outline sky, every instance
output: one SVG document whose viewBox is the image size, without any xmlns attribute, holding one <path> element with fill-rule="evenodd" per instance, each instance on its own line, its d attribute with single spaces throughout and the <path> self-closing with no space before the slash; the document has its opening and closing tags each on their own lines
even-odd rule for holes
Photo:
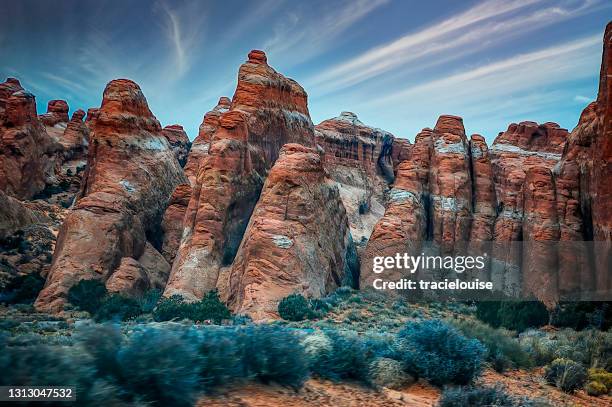
<svg viewBox="0 0 612 407">
<path fill-rule="evenodd" d="M 140 85 L 152 111 L 163 125 L 182 124 L 192 140 L 205 113 L 214 107 L 220 96 L 232 96 L 236 86 L 238 68 L 252 48 L 265 50 L 270 66 L 301 83 L 309 95 L 309 111 L 315 124 L 349 110 L 357 114 L 362 122 L 411 140 L 420 129 L 434 126 L 439 114 L 462 115 L 467 134 L 480 133 L 490 142 L 511 123 L 527 120 L 542 122 L 553 121 L 570 130 L 575 126 L 581 111 L 597 94 L 604 27 L 612 18 L 611 0 L 500 0 L 462 1 L 380 0 L 134 1 L 65 0 L 60 2 L 23 0 L 2 8 L 0 15 L 0 78 L 17 77 L 25 88 L 36 95 L 38 112 L 45 113 L 48 100 L 65 99 L 72 110 L 100 106 L 104 87 L 111 79 L 130 78 Z"/>
</svg>

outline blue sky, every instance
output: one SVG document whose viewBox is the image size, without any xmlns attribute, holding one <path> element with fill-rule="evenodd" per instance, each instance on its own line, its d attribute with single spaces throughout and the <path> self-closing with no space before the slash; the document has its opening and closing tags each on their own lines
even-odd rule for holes
<svg viewBox="0 0 612 407">
<path fill-rule="evenodd" d="M 410 139 L 423 127 L 432 127 L 440 114 L 462 115 L 468 133 L 482 133 L 490 143 L 511 121 L 554 121 L 571 130 L 585 105 L 596 96 L 601 58 L 603 30 L 612 16 L 612 2 L 605 0 L 499 0 L 469 1 L 357 0 L 161 1 L 25 1 L 13 2 L 0 13 L 0 77 L 16 76 L 37 98 L 39 113 L 44 112 L 49 99 L 65 99 L 73 109 L 99 106 L 105 84 L 115 78 L 129 78 L 140 84 L 152 110 L 163 125 L 181 123 L 193 139 L 205 112 L 212 108 L 220 96 L 233 96 L 238 68 L 250 49 L 265 49 L 271 66 L 299 82 L 309 94 L 309 108 L 315 124 L 349 109 L 364 122 Z"/>
</svg>

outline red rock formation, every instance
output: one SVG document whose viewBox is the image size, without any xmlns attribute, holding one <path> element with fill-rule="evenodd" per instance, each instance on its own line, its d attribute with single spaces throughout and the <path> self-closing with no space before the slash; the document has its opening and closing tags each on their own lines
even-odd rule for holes
<svg viewBox="0 0 612 407">
<path fill-rule="evenodd" d="M 177 125 L 170 125 L 163 128 L 162 133 L 169 143 L 171 148 L 174 152 L 177 159 L 182 168 L 185 166 L 189 152 L 190 144 L 189 139 L 187 135 L 182 126 L 175 124 Z"/>
<path fill-rule="evenodd" d="M 242 235 L 261 189 L 261 178 L 253 168 L 251 154 L 247 141 L 248 132 L 244 114 L 238 111 L 229 111 L 220 118 L 220 126 L 215 135 L 208 154 L 200 164 L 198 176 L 185 216 L 183 238 L 174 263 L 171 275 L 164 293 L 165 296 L 180 295 L 189 300 L 199 299 L 216 286 L 220 268 L 231 263 L 240 242 Z"/>
<path fill-rule="evenodd" d="M 428 184 L 430 163 L 433 147 L 433 137 L 432 130 L 426 128 L 416 136 L 414 145 L 411 150 L 411 158 L 403 161 L 397 166 L 395 181 L 393 188 L 390 192 L 386 210 L 384 215 L 376 225 L 361 257 L 360 287 L 370 287 L 375 279 L 380 278 L 389 281 L 411 276 L 404 270 L 386 269 L 383 274 L 378 274 L 373 271 L 374 258 L 378 256 L 394 256 L 398 253 L 418 254 L 421 249 L 421 243 L 428 239 L 428 230 L 429 182 Z"/>
<path fill-rule="evenodd" d="M 5 82 L 0 84 L 0 189 L 6 193 L 21 199 L 30 198 L 40 191 L 44 189 L 47 178 L 52 171 L 52 158 L 55 153 L 57 146 L 45 131 L 36 114 L 35 96 L 24 90 L 17 79 L 10 78 Z"/>
<path fill-rule="evenodd" d="M 412 145 L 408 139 L 394 138 L 392 147 L 391 156 L 394 168 L 394 173 L 398 172 L 397 171 L 397 166 L 402 162 L 410 158 L 410 156 Z"/>
<path fill-rule="evenodd" d="M 491 241 L 493 236 L 493 230 L 496 214 L 495 210 L 496 202 L 495 190 L 493 182 L 492 168 L 487 145 L 485 138 L 476 134 L 471 136 L 470 143 L 471 165 L 471 170 L 473 181 L 473 216 L 469 240 L 470 242 L 485 241 Z"/>
<path fill-rule="evenodd" d="M 208 291 L 216 287 L 220 269 L 232 263 L 268 170 L 274 163 L 282 146 L 292 141 L 314 147 L 314 129 L 308 113 L 306 92 L 294 81 L 283 76 L 267 65 L 265 54 L 260 51 L 252 51 L 247 62 L 240 67 L 236 91 L 229 111 L 220 117 L 218 129 L 210 136 L 210 148 L 199 164 L 198 173 L 185 219 L 183 237 L 164 296 L 178 294 L 189 300 L 199 299 Z"/>
<path fill-rule="evenodd" d="M 332 179 L 339 183 L 341 197 L 348 214 L 351 232 L 358 246 L 365 245 L 371 233 L 374 226 L 384 213 L 384 195 L 388 188 L 389 176 L 392 180 L 392 164 L 391 154 L 394 141 L 393 135 L 385 131 L 368 126 L 361 122 L 353 112 L 342 112 L 338 117 L 324 121 L 315 127 L 315 135 L 317 144 L 323 149 L 324 166 Z"/>
<path fill-rule="evenodd" d="M 229 304 L 236 312 L 249 315 L 258 320 L 277 317 L 277 308 L 279 300 L 294 292 L 299 292 L 308 297 L 319 297 L 344 283 L 350 285 L 357 276 L 356 257 L 350 235 L 346 214 L 336 186 L 327 178 L 319 155 L 315 150 L 296 144 L 287 144 L 283 148 L 267 179 L 259 201 L 254 211 L 235 261 L 227 276 L 220 279 L 226 280 L 229 287 Z"/>
<path fill-rule="evenodd" d="M 597 101 L 597 111 L 600 118 L 598 136 L 594 141 L 594 149 L 593 164 L 594 168 L 592 188 L 593 203 L 592 207 L 593 227 L 593 241 L 606 242 L 605 244 L 598 244 L 598 252 L 596 256 L 596 277 L 597 287 L 608 293 L 603 295 L 609 299 L 612 292 L 612 277 L 610 270 L 612 263 L 612 184 L 610 180 L 612 175 L 612 79 L 612 26 L 612 21 L 605 29 L 602 63 L 600 75 L 599 91 Z"/>
<path fill-rule="evenodd" d="M 496 286 L 503 287 L 504 292 L 514 295 L 520 293 L 522 288 L 520 267 L 521 248 L 519 244 L 511 243 L 523 240 L 524 193 L 523 189 L 527 172 L 531 169 L 538 167 L 550 170 L 559 162 L 568 134 L 567 130 L 560 128 L 556 123 L 547 123 L 540 125 L 533 122 L 522 122 L 518 124 L 511 124 L 506 132 L 501 133 L 496 139 L 490 151 L 497 201 L 497 217 L 494 228 L 494 239 L 497 243 L 493 255 L 496 261 L 492 270 L 492 277 Z M 502 244 L 498 242 L 508 242 L 508 244 Z"/>
<path fill-rule="evenodd" d="M 63 100 L 52 100 L 48 102 L 47 113 L 38 116 L 45 126 L 52 127 L 58 124 L 62 123 L 66 124 L 69 120 L 69 114 L 68 116 L 69 108 L 67 102 Z"/>
<path fill-rule="evenodd" d="M 121 79 L 111 81 L 105 89 L 99 116 L 94 125 L 88 159 L 88 167 L 84 176 L 80 197 L 66 218 L 59 235 L 52 266 L 45 285 L 35 304 L 38 309 L 55 312 L 62 308 L 67 292 L 71 286 L 80 280 L 95 278 L 107 281 L 120 265 L 123 258 L 141 259 L 146 252 L 146 235 L 156 233 L 169 198 L 176 185 L 186 181 L 166 139 L 161 135 L 161 126 L 149 109 L 145 98 L 137 84 L 128 80 Z"/>
<path fill-rule="evenodd" d="M 183 235 L 183 222 L 192 192 L 190 184 L 180 184 L 175 189 L 170 199 L 168 208 L 165 211 L 161 226 L 163 234 L 162 254 L 169 264 L 173 263 Z"/>
<path fill-rule="evenodd" d="M 217 106 L 205 114 L 203 121 L 199 128 L 199 134 L 193 142 L 189 154 L 187 162 L 184 168 L 185 173 L 189 180 L 191 185 L 195 185 L 199 166 L 203 158 L 207 155 L 212 137 L 218 128 L 221 115 L 229 110 L 231 103 L 228 97 L 221 97 L 218 102 Z"/>
<path fill-rule="evenodd" d="M 82 167 L 86 164 L 87 156 L 87 151 L 89 143 L 89 130 L 83 121 L 85 114 L 83 110 L 79 109 L 74 112 L 70 121 L 69 121 L 63 134 L 59 141 L 63 148 L 63 156 L 64 166 L 65 168 L 67 163 L 74 174 L 79 167 Z"/>
<path fill-rule="evenodd" d="M 468 241 L 470 234 L 472 203 L 472 194 L 470 170 L 470 161 L 468 141 L 466 137 L 462 119 L 456 116 L 444 115 L 438 119 L 432 135 L 433 147 L 429 174 L 433 240 L 440 245 L 443 252 L 451 253 L 455 248 L 456 244 L 462 244 Z"/>
<path fill-rule="evenodd" d="M 10 196 L 8 196 L 0 190 L 0 239 L 4 239 L 18 230 L 36 222 L 39 221 L 39 216 L 34 212 L 25 206 L 18 200 Z"/>
<path fill-rule="evenodd" d="M 532 295 L 540 300 L 551 309 L 559 301 L 558 280 L 557 247 L 553 243 L 558 242 L 560 236 L 553 177 L 550 169 L 543 167 L 532 167 L 527 171 L 523 192 L 524 208 L 522 237 L 524 241 L 523 247 L 521 271 L 522 275 L 522 293 L 527 296 Z"/>
<path fill-rule="evenodd" d="M 85 120 L 85 124 L 89 129 L 93 128 L 95 120 L 99 117 L 100 112 L 100 108 L 89 108 L 87 111 L 87 115 Z"/>
</svg>

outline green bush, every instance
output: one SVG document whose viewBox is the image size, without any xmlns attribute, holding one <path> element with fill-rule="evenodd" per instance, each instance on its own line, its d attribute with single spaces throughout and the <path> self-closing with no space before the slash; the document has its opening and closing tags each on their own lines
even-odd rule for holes
<svg viewBox="0 0 612 407">
<path fill-rule="evenodd" d="M 427 320 L 416 322 L 410 322 L 398 333 L 395 345 L 397 354 L 403 362 L 406 371 L 418 377 L 424 377 L 437 386 L 450 383 L 463 385 L 468 384 L 481 372 L 484 358 L 486 354 L 486 349 L 478 340 L 466 338 L 455 328 L 439 320 Z"/>
<path fill-rule="evenodd" d="M 278 307 L 278 311 L 281 318 L 291 321 L 301 321 L 305 319 L 309 319 L 311 317 L 312 313 L 308 300 L 300 294 L 292 294 L 280 300 Z"/>
<path fill-rule="evenodd" d="M 584 302 L 573 302 L 561 303 L 552 314 L 551 324 L 557 327 L 567 327 L 576 330 L 582 330 L 588 328 L 593 328 L 605 331 L 609 329 L 612 325 L 612 307 L 610 302 Z"/>
<path fill-rule="evenodd" d="M 147 327 L 139 330 L 130 336 L 127 342 L 119 351 L 117 355 L 118 364 L 122 373 L 117 382 L 129 393 L 141 396 L 146 401 L 155 402 L 159 405 L 186 406 L 193 406 L 197 398 L 200 381 L 200 366 L 201 360 L 197 348 L 197 340 L 189 330 L 178 328 L 159 328 Z"/>
<path fill-rule="evenodd" d="M 528 368 L 534 365 L 528 353 L 524 350 L 516 339 L 512 337 L 511 333 L 502 329 L 496 329 L 478 321 L 470 320 L 450 320 L 449 322 L 460 330 L 465 336 L 479 340 L 487 349 L 486 359 L 496 371 L 501 372 L 509 368 Z"/>
<path fill-rule="evenodd" d="M 608 393 L 608 390 L 606 386 L 600 382 L 594 381 L 589 381 L 585 387 L 586 394 L 597 397 Z"/>
<path fill-rule="evenodd" d="M 159 289 L 151 289 L 144 293 L 144 295 L 138 299 L 139 303 L 142 313 L 152 313 L 160 299 L 162 295 L 162 291 Z"/>
<path fill-rule="evenodd" d="M 278 309 L 279 314 L 284 320 L 293 321 L 301 321 L 307 319 L 312 319 L 319 318 L 328 312 L 331 307 L 329 303 L 322 299 L 306 299 L 303 295 L 295 293 L 284 298 L 279 302 Z"/>
<path fill-rule="evenodd" d="M 371 384 L 375 387 L 380 388 L 384 387 L 392 389 L 400 389 L 414 382 L 414 378 L 405 372 L 404 372 L 402 363 L 393 359 L 382 357 L 373 360 L 369 366 L 369 379 Z"/>
<path fill-rule="evenodd" d="M 201 322 L 210 320 L 217 324 L 224 320 L 231 318 L 231 314 L 227 307 L 220 301 L 217 290 L 208 292 L 200 302 L 188 303 L 183 301 L 182 297 L 178 296 L 174 296 L 162 299 L 154 310 L 153 314 L 155 321 L 168 321 L 174 319 L 189 319 L 197 322 Z"/>
<path fill-rule="evenodd" d="M 200 374 L 204 391 L 208 393 L 213 393 L 227 383 L 232 383 L 241 378 L 243 373 L 242 358 L 244 355 L 239 348 L 235 329 L 210 327 L 199 332 L 198 345 L 198 350 L 200 357 Z"/>
<path fill-rule="evenodd" d="M 133 298 L 125 297 L 119 294 L 112 294 L 107 296 L 102 300 L 98 309 L 95 313 L 94 318 L 97 322 L 112 320 L 118 320 L 125 321 L 136 317 L 142 313 L 139 302 Z"/>
<path fill-rule="evenodd" d="M 36 344 L 29 346 L 7 346 L 0 337 L 0 372 L 0 386 L 49 386 L 76 387 L 76 395 L 80 406 L 112 405 L 116 400 L 113 395 L 108 389 L 107 383 L 96 377 L 96 371 L 91 362 L 91 358 L 86 354 L 71 347 Z"/>
<path fill-rule="evenodd" d="M 501 387 L 461 387 L 459 388 L 453 388 L 445 389 L 438 404 L 439 407 L 524 407 L 528 405 L 530 401 L 517 399 L 509 395 Z"/>
<path fill-rule="evenodd" d="M 555 360 L 546 368 L 544 376 L 547 382 L 559 388 L 565 392 L 570 393 L 583 387 L 587 378 L 587 370 L 581 365 L 571 360 L 559 358 Z"/>
<path fill-rule="evenodd" d="M 69 302 L 80 310 L 86 311 L 93 315 L 99 308 L 103 299 L 107 293 L 106 287 L 102 281 L 95 279 L 90 279 L 88 280 L 82 280 L 70 288 L 68 294 L 68 302 Z"/>
<path fill-rule="evenodd" d="M 307 379 L 309 374 L 307 357 L 298 337 L 292 330 L 282 327 L 266 325 L 253 325 L 237 329 L 237 344 L 242 356 L 243 376 L 255 379 L 265 384 L 272 382 L 297 388 L 301 387 Z"/>
<path fill-rule="evenodd" d="M 549 321 L 549 313 L 545 306 L 541 302 L 537 301 L 518 302 L 512 301 L 484 301 L 476 303 L 476 317 L 482 321 L 496 328 L 502 327 L 520 332 L 530 328 L 537 328 L 547 324 Z"/>
<path fill-rule="evenodd" d="M 593 384 L 593 391 L 596 391 L 596 389 L 602 389 L 603 387 L 603 392 L 599 394 L 604 394 L 612 391 L 612 373 L 608 372 L 604 369 L 600 368 L 592 368 L 588 370 L 588 378 L 589 384 Z"/>
<path fill-rule="evenodd" d="M 18 276 L 11 280 L 4 290 L 5 294 L 1 296 L 4 298 L 3 302 L 14 304 L 33 303 L 44 285 L 45 281 L 40 275 L 33 273 L 35 274 L 22 275 Z"/>
</svg>

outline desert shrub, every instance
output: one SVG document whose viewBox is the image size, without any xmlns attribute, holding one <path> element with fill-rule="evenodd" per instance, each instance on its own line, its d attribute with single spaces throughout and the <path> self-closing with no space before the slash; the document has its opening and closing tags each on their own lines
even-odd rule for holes
<svg viewBox="0 0 612 407">
<path fill-rule="evenodd" d="M 292 294 L 284 298 L 279 302 L 278 309 L 279 314 L 283 319 L 291 321 L 300 321 L 311 318 L 312 312 L 309 302 L 303 295 L 295 293 L 297 294 Z"/>
<path fill-rule="evenodd" d="M 214 329 L 212 327 L 200 331 L 198 339 L 198 350 L 200 357 L 200 374 L 204 390 L 209 393 L 213 392 L 226 383 L 231 383 L 242 376 L 243 372 L 242 359 L 244 355 L 238 347 L 235 330 L 223 328 Z"/>
<path fill-rule="evenodd" d="M 374 359 L 370 364 L 368 373 L 370 382 L 374 387 L 385 387 L 393 389 L 399 389 L 413 382 L 414 378 L 404 371 L 402 363 L 393 359 L 382 357 Z"/>
<path fill-rule="evenodd" d="M 502 329 L 496 329 L 478 321 L 468 320 L 451 320 L 450 322 L 462 332 L 466 337 L 478 339 L 487 349 L 486 359 L 496 371 L 501 372 L 509 368 L 530 368 L 533 364 L 530 355 L 524 350 L 516 339 L 511 336 L 511 333 Z"/>
<path fill-rule="evenodd" d="M 124 321 L 134 318 L 141 314 L 141 309 L 137 300 L 117 294 L 111 294 L 104 298 L 94 316 L 95 321 L 119 320 Z"/>
<path fill-rule="evenodd" d="M 502 327 L 520 332 L 530 328 L 537 328 L 547 324 L 549 320 L 549 313 L 544 304 L 538 301 L 517 302 L 509 301 L 484 301 L 476 303 L 476 317 L 482 321 L 496 328 Z"/>
<path fill-rule="evenodd" d="M 557 327 L 567 327 L 576 330 L 582 330 L 590 327 L 605 331 L 609 329 L 612 325 L 612 308 L 610 302 L 573 302 L 561 303 L 552 314 L 551 324 Z"/>
<path fill-rule="evenodd" d="M 154 310 L 162 295 L 162 291 L 159 289 L 151 289 L 144 293 L 138 300 L 142 313 L 150 313 Z"/>
<path fill-rule="evenodd" d="M 190 330 L 179 328 L 159 328 L 148 327 L 140 329 L 131 335 L 125 345 L 119 351 L 117 355 L 118 365 L 122 373 L 119 384 L 130 394 L 139 395 L 147 401 L 154 402 L 159 405 L 188 406 L 194 405 L 199 387 L 201 359 L 197 349 L 197 341 Z"/>
<path fill-rule="evenodd" d="M 395 344 L 398 355 L 404 364 L 405 370 L 414 375 L 427 378 L 430 382 L 436 385 L 441 385 L 449 383 L 460 384 L 468 384 L 480 373 L 486 352 L 485 348 L 477 339 L 469 339 L 464 336 L 455 328 L 439 320 L 426 320 L 417 322 L 410 322 L 398 333 Z"/>
<path fill-rule="evenodd" d="M 39 293 L 43 288 L 45 280 L 39 275 L 35 273 L 31 274 L 18 276 L 11 280 L 4 289 L 5 295 L 3 295 L 4 300 L 2 301 L 10 304 L 27 303 L 33 303 Z"/>
<path fill-rule="evenodd" d="M 296 388 L 301 387 L 308 377 L 308 362 L 303 348 L 297 335 L 292 330 L 278 326 L 260 325 L 253 325 L 237 329 L 237 345 L 240 350 L 242 358 L 243 377 L 252 378 L 264 383 L 274 382 Z"/>
<path fill-rule="evenodd" d="M 92 364 L 89 355 L 70 346 L 53 346 L 41 344 L 29 346 L 5 346 L 0 343 L 0 369 L 2 373 L 0 377 L 0 386 L 49 386 L 76 387 L 76 394 L 79 405 L 86 406 L 107 405 L 114 397 L 111 392 L 106 391 L 101 381 L 96 379 L 96 371 Z"/>
<path fill-rule="evenodd" d="M 582 388 L 586 381 L 587 377 L 586 369 L 580 364 L 568 359 L 559 358 L 554 360 L 546 369 L 544 376 L 547 382 L 559 388 L 565 392 L 571 393 L 580 388 Z"/>
<path fill-rule="evenodd" d="M 589 392 L 589 385 L 592 393 L 600 393 L 591 395 L 596 395 L 607 394 L 608 392 L 612 392 L 612 373 L 608 372 L 604 369 L 600 368 L 592 368 L 588 370 L 588 384 L 586 388 L 587 392 Z"/>
<path fill-rule="evenodd" d="M 445 389 L 438 404 L 439 407 L 464 407 L 468 406 L 473 407 L 524 407 L 529 405 L 529 401 L 516 399 L 508 394 L 500 387 L 461 387 Z"/>
<path fill-rule="evenodd" d="M 371 361 L 378 357 L 388 357 L 391 352 L 390 348 L 392 340 L 390 336 L 368 334 L 361 336 L 352 331 L 338 331 L 330 329 L 310 335 L 304 339 L 303 343 L 309 358 L 311 370 L 315 376 L 336 381 L 347 379 L 357 380 L 366 383 L 370 383 L 369 376 L 369 366 Z"/>
<path fill-rule="evenodd" d="M 284 298 L 279 302 L 278 309 L 279 315 L 284 319 L 290 321 L 301 321 L 307 319 L 314 319 L 319 318 L 326 314 L 332 307 L 332 305 L 323 299 L 307 299 L 300 294 L 295 293 Z"/>
<path fill-rule="evenodd" d="M 219 300 L 218 292 L 215 290 L 207 293 L 202 300 L 198 302 L 190 303 L 184 302 L 180 296 L 174 296 L 162 299 L 154 310 L 153 314 L 155 321 L 168 321 L 174 319 L 188 319 L 199 322 L 210 320 L 218 324 L 223 320 L 231 318 L 231 314 L 227 307 Z"/>
<path fill-rule="evenodd" d="M 120 367 L 117 359 L 118 353 L 124 343 L 124 339 L 120 331 L 120 325 L 104 324 L 81 326 L 76 330 L 76 338 L 79 345 L 85 352 L 91 356 L 93 364 L 96 368 L 98 376 L 108 381 L 116 380 L 121 381 L 123 373 Z"/>
<path fill-rule="evenodd" d="M 82 280 L 70 288 L 68 294 L 68 301 L 73 305 L 79 309 L 94 314 L 99 308 L 104 297 L 106 296 L 107 292 L 105 285 L 99 280 L 90 279 L 88 280 Z"/>
<path fill-rule="evenodd" d="M 595 396 L 597 397 L 608 393 L 608 391 L 607 387 L 603 384 L 599 382 L 595 381 L 589 381 L 585 387 L 585 390 L 588 395 Z"/>
</svg>

